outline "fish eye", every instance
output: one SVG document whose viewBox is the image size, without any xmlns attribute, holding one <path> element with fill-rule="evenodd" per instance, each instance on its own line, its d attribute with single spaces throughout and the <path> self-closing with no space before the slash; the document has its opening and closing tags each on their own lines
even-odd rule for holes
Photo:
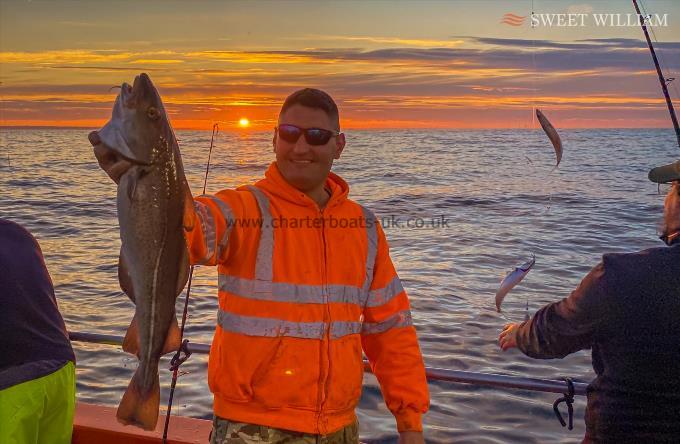
<svg viewBox="0 0 680 444">
<path fill-rule="evenodd" d="M 160 113 L 157 108 L 156 108 L 152 106 L 147 109 L 147 115 L 150 119 L 155 120 L 156 120 L 160 117 Z"/>
</svg>

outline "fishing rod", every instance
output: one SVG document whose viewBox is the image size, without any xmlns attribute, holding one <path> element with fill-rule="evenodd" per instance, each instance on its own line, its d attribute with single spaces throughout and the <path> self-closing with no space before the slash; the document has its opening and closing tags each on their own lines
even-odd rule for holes
<svg viewBox="0 0 680 444">
<path fill-rule="evenodd" d="M 650 38 L 646 23 L 646 18 L 639 20 L 651 53 L 656 70 L 666 102 L 676 134 L 678 145 L 680 148 L 680 126 L 668 91 L 667 84 L 670 80 L 665 78 L 661 70 L 658 59 Z M 638 0 L 632 0 L 634 6 L 639 18 L 642 17 L 637 1 Z"/>
<path fill-rule="evenodd" d="M 562 380 L 545 379 L 524 377 L 488 373 L 464 371 L 441 368 L 426 367 L 426 375 L 429 382 L 439 381 L 444 382 L 476 385 L 500 388 L 517 389 L 540 392 L 564 394 L 568 389 L 568 383 Z M 69 335 L 70 341 L 83 342 L 117 346 L 122 344 L 123 340 L 122 336 L 70 331 Z M 191 352 L 196 354 L 209 355 L 211 345 L 191 342 Z M 587 384 L 580 382 L 573 382 L 574 395 L 585 396 Z M 368 361 L 364 360 L 364 372 L 373 373 Z"/>
<path fill-rule="evenodd" d="M 188 347 L 188 340 L 183 339 L 186 321 L 188 314 L 188 306 L 194 269 L 192 264 L 190 270 L 184 304 L 182 319 L 180 327 L 180 347 L 172 358 L 170 370 L 173 372 L 166 415 L 162 440 L 163 444 L 167 444 L 167 437 L 170 417 L 174 394 L 179 373 L 179 368 L 184 361 L 192 354 Z M 204 179 L 203 190 L 203 194 L 205 194 L 209 172 L 211 155 L 213 149 L 215 136 L 219 130 L 218 123 L 213 124 L 209 153 Z"/>
</svg>

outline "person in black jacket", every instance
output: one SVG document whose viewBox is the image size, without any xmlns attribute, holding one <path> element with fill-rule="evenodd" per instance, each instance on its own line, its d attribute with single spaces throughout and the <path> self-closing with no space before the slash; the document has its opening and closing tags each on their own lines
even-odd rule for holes
<svg viewBox="0 0 680 444">
<path fill-rule="evenodd" d="M 665 199 L 663 234 L 661 238 L 668 246 L 629 254 L 604 254 L 602 262 L 593 268 L 569 297 L 543 307 L 528 321 L 506 325 L 498 338 L 503 351 L 516 347 L 528 356 L 541 359 L 560 358 L 583 349 L 592 348 L 592 364 L 597 376 L 588 387 L 584 443 L 599 442 L 633 443 L 654 442 L 680 442 L 680 300 L 680 161 L 673 164 L 653 169 L 649 175 L 651 181 L 672 185 Z"/>
<path fill-rule="evenodd" d="M 53 286 L 38 243 L 28 231 L 12 222 L 0 218 L 0 443 L 42 444 L 66 444 L 71 442 L 75 404 L 75 357 L 55 298 Z"/>
</svg>

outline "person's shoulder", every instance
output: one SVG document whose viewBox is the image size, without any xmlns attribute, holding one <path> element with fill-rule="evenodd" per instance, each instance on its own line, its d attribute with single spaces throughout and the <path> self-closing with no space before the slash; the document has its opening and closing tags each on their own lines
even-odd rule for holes
<svg viewBox="0 0 680 444">
<path fill-rule="evenodd" d="M 196 196 L 196 200 L 220 201 L 229 205 L 234 210 L 236 210 L 242 206 L 244 202 L 254 201 L 254 197 L 248 186 L 242 186 L 235 189 L 223 189 L 212 194 L 207 194 Z"/>
<path fill-rule="evenodd" d="M 349 208 L 356 208 L 370 213 L 373 214 L 374 212 L 369 205 L 364 204 L 350 198 L 347 198 L 341 203 Z"/>
<path fill-rule="evenodd" d="M 604 254 L 602 263 L 606 269 L 616 269 L 633 267 L 638 271 L 671 253 L 671 248 L 665 247 L 654 247 L 639 251 L 622 253 L 608 253 Z"/>
<path fill-rule="evenodd" d="M 340 208 L 343 214 L 347 216 L 353 217 L 357 217 L 363 219 L 374 221 L 378 221 L 379 216 L 376 213 L 370 206 L 363 204 L 351 199 L 347 198 L 340 204 Z"/>
<path fill-rule="evenodd" d="M 15 222 L 5 219 L 0 218 L 0 235 L 4 238 L 12 238 L 10 239 L 29 241 L 32 243 L 37 243 L 33 235 L 29 231 L 19 224 Z"/>
<path fill-rule="evenodd" d="M 0 227 L 7 230 L 12 229 L 17 229 L 27 231 L 20 225 L 10 220 L 2 218 L 0 218 Z"/>
</svg>

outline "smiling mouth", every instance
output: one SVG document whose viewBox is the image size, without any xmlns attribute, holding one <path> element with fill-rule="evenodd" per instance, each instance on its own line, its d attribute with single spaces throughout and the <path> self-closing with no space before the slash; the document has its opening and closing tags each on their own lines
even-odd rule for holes
<svg viewBox="0 0 680 444">
<path fill-rule="evenodd" d="M 292 159 L 291 162 L 299 164 L 309 164 L 313 162 L 310 160 L 298 159 L 300 160 Z"/>
</svg>

